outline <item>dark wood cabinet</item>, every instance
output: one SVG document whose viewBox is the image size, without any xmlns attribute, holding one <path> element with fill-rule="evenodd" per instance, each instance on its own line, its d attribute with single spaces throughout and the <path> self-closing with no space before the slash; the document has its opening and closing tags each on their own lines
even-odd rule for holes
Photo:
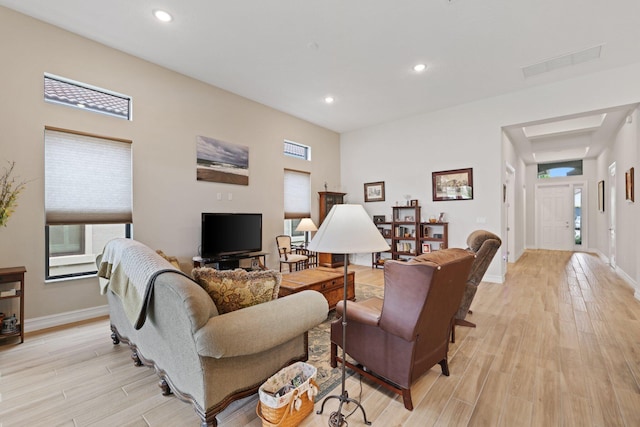
<svg viewBox="0 0 640 427">
<path fill-rule="evenodd" d="M 337 204 L 343 204 L 346 193 L 325 191 L 323 192 L 319 192 L 319 224 L 320 226 L 333 206 Z M 318 253 L 318 263 L 320 266 L 334 268 L 339 267 L 344 265 L 344 254 L 340 254 Z"/>
</svg>

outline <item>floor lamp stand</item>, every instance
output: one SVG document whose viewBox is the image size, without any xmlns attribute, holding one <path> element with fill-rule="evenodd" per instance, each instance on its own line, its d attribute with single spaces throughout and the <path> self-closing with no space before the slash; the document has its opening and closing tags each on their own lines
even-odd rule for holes
<svg viewBox="0 0 640 427">
<path fill-rule="evenodd" d="M 341 387 L 341 395 L 329 395 L 324 399 L 320 409 L 316 414 L 322 414 L 326 402 L 331 399 L 338 399 L 340 402 L 337 410 L 330 415 L 329 422 L 329 427 L 341 427 L 346 424 L 346 418 L 342 413 L 342 408 L 345 403 L 354 403 L 361 409 L 363 416 L 365 425 L 371 425 L 371 422 L 367 420 L 366 413 L 362 405 L 355 399 L 349 397 L 346 388 L 346 338 L 347 316 L 348 282 L 348 254 L 344 254 L 344 283 L 342 325 L 342 356 Z"/>
</svg>

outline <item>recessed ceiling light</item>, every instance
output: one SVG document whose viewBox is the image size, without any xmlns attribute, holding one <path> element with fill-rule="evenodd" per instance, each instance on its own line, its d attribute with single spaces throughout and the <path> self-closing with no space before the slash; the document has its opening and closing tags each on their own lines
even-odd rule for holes
<svg viewBox="0 0 640 427">
<path fill-rule="evenodd" d="M 171 15 L 167 12 L 163 10 L 155 10 L 154 9 L 153 14 L 156 18 L 162 22 L 169 22 L 173 19 Z"/>
<path fill-rule="evenodd" d="M 416 72 L 423 72 L 428 67 L 424 64 L 418 64 L 414 66 L 413 69 Z"/>
<path fill-rule="evenodd" d="M 335 100 L 333 96 L 326 96 L 324 100 L 326 104 L 332 104 Z"/>
</svg>

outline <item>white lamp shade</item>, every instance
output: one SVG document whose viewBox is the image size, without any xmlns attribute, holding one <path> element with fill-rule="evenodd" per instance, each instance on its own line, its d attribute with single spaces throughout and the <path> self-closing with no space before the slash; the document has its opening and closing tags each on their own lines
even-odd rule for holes
<svg viewBox="0 0 640 427">
<path fill-rule="evenodd" d="M 309 232 L 318 230 L 317 229 L 317 228 L 313 221 L 309 218 L 303 218 L 298 225 L 295 230 L 296 231 Z"/>
<path fill-rule="evenodd" d="M 365 210 L 361 205 L 349 204 L 340 204 L 333 206 L 321 225 L 314 237 L 309 244 L 308 249 L 315 252 L 346 254 L 379 252 L 389 250 L 389 246 Z"/>
</svg>

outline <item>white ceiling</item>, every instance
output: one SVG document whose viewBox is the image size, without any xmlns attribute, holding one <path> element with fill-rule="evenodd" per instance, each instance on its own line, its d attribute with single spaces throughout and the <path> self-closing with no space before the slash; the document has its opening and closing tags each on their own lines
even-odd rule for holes
<svg viewBox="0 0 640 427">
<path fill-rule="evenodd" d="M 640 0 L 619 0 L 608 2 L 597 0 L 289 0 L 188 0 L 0 0 L 0 4 L 107 45 L 338 132 L 346 132 L 412 115 L 624 65 L 640 62 Z M 602 45 L 599 59 L 577 62 L 581 51 Z M 152 9 L 166 9 L 175 18 L 171 23 L 161 24 L 152 15 Z M 412 70 L 413 64 L 427 63 L 427 70 L 419 74 Z M 524 78 L 523 67 L 544 72 Z M 336 98 L 331 106 L 323 102 L 328 94 Z M 561 57 L 570 54 L 572 61 L 564 61 Z"/>
</svg>

